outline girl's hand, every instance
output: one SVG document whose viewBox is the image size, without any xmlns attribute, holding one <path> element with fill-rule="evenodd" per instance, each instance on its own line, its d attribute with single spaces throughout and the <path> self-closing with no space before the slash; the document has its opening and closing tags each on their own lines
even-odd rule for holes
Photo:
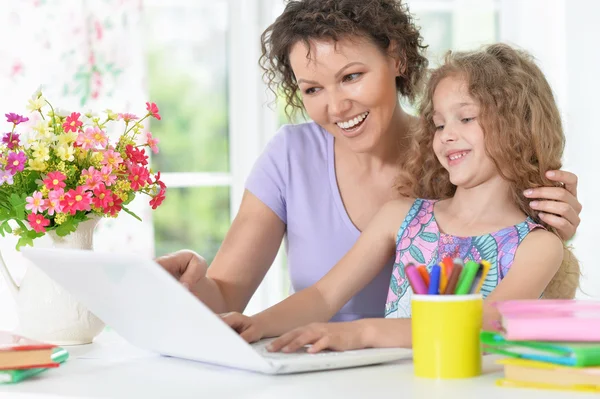
<svg viewBox="0 0 600 399">
<path fill-rule="evenodd" d="M 270 343 L 267 349 L 272 352 L 282 351 L 283 352 L 295 352 L 306 345 L 313 344 L 306 352 L 315 353 L 325 349 L 331 349 L 336 351 L 340 351 L 365 348 L 364 340 L 365 332 L 363 324 L 356 322 L 337 322 L 333 323 L 314 323 L 291 331 L 283 335 Z"/>
<path fill-rule="evenodd" d="M 258 323 L 254 318 L 246 316 L 237 312 L 229 312 L 231 313 L 222 314 L 221 319 L 232 328 L 245 340 L 250 343 L 255 342 L 263 338 L 264 334 Z"/>
<path fill-rule="evenodd" d="M 568 240 L 573 237 L 580 222 L 579 215 L 582 209 L 582 207 L 577 198 L 577 183 L 578 179 L 575 174 L 565 171 L 558 170 L 556 171 L 547 171 L 546 177 L 551 180 L 564 183 L 564 187 L 541 187 L 528 190 L 525 191 L 525 196 L 534 200 L 530 204 L 531 208 L 539 212 L 540 218 L 546 223 L 556 229 L 563 240 Z"/>
</svg>

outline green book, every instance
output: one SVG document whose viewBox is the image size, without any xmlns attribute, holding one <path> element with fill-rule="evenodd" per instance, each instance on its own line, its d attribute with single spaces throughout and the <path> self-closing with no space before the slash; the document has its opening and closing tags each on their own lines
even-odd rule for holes
<svg viewBox="0 0 600 399">
<path fill-rule="evenodd" d="M 493 353 L 515 358 L 527 359 L 567 366 L 576 367 L 583 367 L 600 366 L 600 342 L 557 342 L 535 341 L 515 341 L 507 340 L 500 334 L 488 331 L 482 331 L 480 335 L 483 352 Z"/>
<path fill-rule="evenodd" d="M 0 370 L 0 384 L 16 383 L 33 376 L 51 368 L 31 368 L 29 369 L 20 369 L 4 370 Z M 52 361 L 58 363 L 62 363 L 68 358 L 69 354 L 64 348 L 59 347 L 55 348 L 51 357 Z"/>
</svg>

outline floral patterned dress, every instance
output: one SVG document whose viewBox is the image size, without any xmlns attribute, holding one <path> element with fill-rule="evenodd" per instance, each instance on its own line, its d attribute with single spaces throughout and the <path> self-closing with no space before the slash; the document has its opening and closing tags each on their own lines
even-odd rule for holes
<svg viewBox="0 0 600 399">
<path fill-rule="evenodd" d="M 412 290 L 404 273 L 404 266 L 410 263 L 417 265 L 426 265 L 428 270 L 447 256 L 454 258 L 459 257 L 464 261 L 473 260 L 477 262 L 484 260 L 490 261 L 491 267 L 481 289 L 484 298 L 496 287 L 511 267 L 518 246 L 531 230 L 544 227 L 529 217 L 523 222 L 486 235 L 469 237 L 459 237 L 446 234 L 441 232 L 435 218 L 433 210 L 436 201 L 421 199 L 416 199 L 399 229 L 396 240 L 396 255 L 385 310 L 385 318 L 407 318 L 411 316 L 410 305 Z"/>
</svg>

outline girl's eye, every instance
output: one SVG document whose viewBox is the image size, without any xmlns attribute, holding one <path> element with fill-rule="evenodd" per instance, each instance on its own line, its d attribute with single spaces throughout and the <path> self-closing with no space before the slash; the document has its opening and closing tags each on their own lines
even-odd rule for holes
<svg viewBox="0 0 600 399">
<path fill-rule="evenodd" d="M 464 123 L 467 123 L 472 121 L 476 118 L 472 117 L 470 118 L 464 118 L 460 120 Z"/>
<path fill-rule="evenodd" d="M 346 75 L 344 76 L 343 81 L 346 82 L 355 80 L 363 74 L 360 73 L 351 73 L 353 74 Z"/>
</svg>

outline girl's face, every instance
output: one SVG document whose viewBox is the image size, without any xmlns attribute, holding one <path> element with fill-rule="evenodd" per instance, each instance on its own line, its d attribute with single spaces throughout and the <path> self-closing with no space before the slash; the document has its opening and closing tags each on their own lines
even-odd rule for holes
<svg viewBox="0 0 600 399">
<path fill-rule="evenodd" d="M 484 133 L 478 121 L 480 110 L 478 103 L 469 95 L 467 81 L 459 77 L 446 77 L 438 83 L 433 96 L 433 121 L 436 127 L 433 143 L 433 149 L 441 165 L 448 171 L 451 183 L 459 187 L 468 188 L 477 186 L 499 175 L 494 163 L 485 151 Z"/>
<path fill-rule="evenodd" d="M 393 131 L 392 123 L 398 100 L 395 81 L 400 65 L 398 61 L 382 53 L 378 47 L 365 39 L 356 38 L 352 39 L 342 39 L 337 42 L 326 40 L 311 41 L 310 57 L 306 57 L 310 49 L 302 42 L 297 42 L 290 51 L 290 61 L 308 116 L 355 152 L 367 152 L 377 146 L 382 136 Z"/>
</svg>

